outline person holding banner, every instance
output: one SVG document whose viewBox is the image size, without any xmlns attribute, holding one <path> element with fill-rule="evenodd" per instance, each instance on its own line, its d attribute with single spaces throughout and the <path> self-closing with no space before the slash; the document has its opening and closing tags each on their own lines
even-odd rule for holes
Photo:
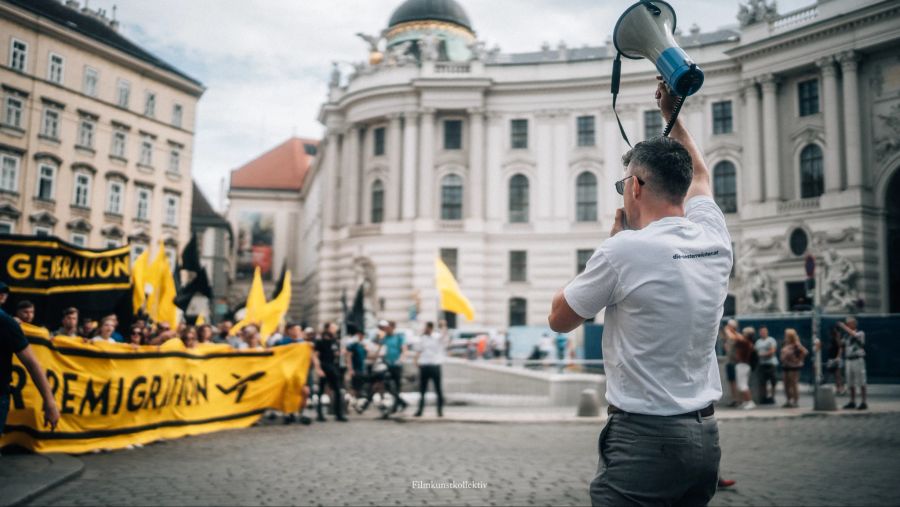
<svg viewBox="0 0 900 507">
<path fill-rule="evenodd" d="M 12 355 L 15 354 L 27 370 L 32 380 L 38 389 L 43 400 L 44 424 L 55 430 L 60 417 L 60 413 L 43 369 L 37 360 L 19 324 L 9 315 L 0 308 L 0 434 L 2 436 L 10 406 L 10 385 L 12 381 Z"/>
</svg>

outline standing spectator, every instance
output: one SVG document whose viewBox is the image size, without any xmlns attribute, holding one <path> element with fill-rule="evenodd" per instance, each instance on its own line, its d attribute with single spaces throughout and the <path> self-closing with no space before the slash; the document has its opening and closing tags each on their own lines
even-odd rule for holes
<svg viewBox="0 0 900 507">
<path fill-rule="evenodd" d="M 208 324 L 202 324 L 198 329 L 198 343 L 213 343 L 213 331 L 212 327 Z"/>
<path fill-rule="evenodd" d="M 69 307 L 64 310 L 60 328 L 53 333 L 53 337 L 61 336 L 70 337 L 78 337 L 78 331 L 79 311 L 73 307 Z"/>
<path fill-rule="evenodd" d="M 115 339 L 112 337 L 115 327 L 113 320 L 105 317 L 93 337 L 89 340 L 92 342 L 103 342 L 116 343 Z"/>
<path fill-rule="evenodd" d="M 97 329 L 98 325 L 97 321 L 93 320 L 89 318 L 85 318 L 82 324 L 81 331 L 81 337 L 86 339 L 90 339 L 95 333 Z"/>
<path fill-rule="evenodd" d="M 419 350 L 416 356 L 416 364 L 419 369 L 419 391 L 420 395 L 419 404 L 415 417 L 422 417 L 427 389 L 429 381 L 433 382 L 437 400 L 437 416 L 442 418 L 444 401 L 441 378 L 441 365 L 445 356 L 446 344 L 443 333 L 434 333 L 433 322 L 427 322 L 419 342 Z"/>
<path fill-rule="evenodd" d="M 322 409 L 322 399 L 327 387 L 332 391 L 331 398 L 334 408 L 335 420 L 343 422 L 347 421 L 343 414 L 343 402 L 341 394 L 341 379 L 337 360 L 340 348 L 337 336 L 337 326 L 332 323 L 326 323 L 323 327 L 323 331 L 320 338 L 315 344 L 315 351 L 322 373 L 319 377 L 319 384 L 317 410 L 317 421 L 322 422 L 326 421 Z"/>
<path fill-rule="evenodd" d="M 224 320 L 219 323 L 218 327 L 218 331 L 213 340 L 214 343 L 229 343 L 229 334 L 233 325 L 232 321 L 228 320 Z"/>
<path fill-rule="evenodd" d="M 730 407 L 738 407 L 741 403 L 736 381 L 737 349 L 737 343 L 740 338 L 740 334 L 737 329 L 739 323 L 735 320 L 731 318 L 722 329 L 723 341 L 723 346 L 726 356 L 726 378 L 729 384 L 731 397 Z"/>
<path fill-rule="evenodd" d="M 197 347 L 198 342 L 198 334 L 196 330 L 193 326 L 189 326 L 184 328 L 180 335 L 182 341 L 187 349 L 193 349 Z"/>
<path fill-rule="evenodd" d="M 749 380 L 751 372 L 751 360 L 754 348 L 753 343 L 753 339 L 755 335 L 755 330 L 751 327 L 745 327 L 735 342 L 736 353 L 736 364 L 735 368 L 737 389 L 742 403 L 741 408 L 745 410 L 750 410 L 756 408 L 756 404 L 752 401 L 752 397 L 749 385 Z"/>
<path fill-rule="evenodd" d="M 30 324 L 33 322 L 35 315 L 35 309 L 34 304 L 26 300 L 22 300 L 17 304 L 16 313 L 16 319 L 21 323 L 26 323 Z"/>
<path fill-rule="evenodd" d="M 306 377 L 306 381 L 302 387 L 301 398 L 297 413 L 286 414 L 284 418 L 284 424 L 290 424 L 299 421 L 302 425 L 307 425 L 311 424 L 311 419 L 303 414 L 311 394 L 311 390 L 309 386 L 312 382 L 313 377 L 312 373 L 314 368 L 319 377 L 325 377 L 319 365 L 317 355 L 311 352 L 311 359 Z M 273 347 L 295 344 L 304 344 L 305 346 L 312 347 L 312 343 L 307 340 L 307 336 L 299 324 L 293 323 L 288 323 L 285 329 L 285 336 L 280 340 L 272 344 Z"/>
<path fill-rule="evenodd" d="M 130 329 L 128 343 L 135 347 L 145 344 L 144 337 L 144 329 L 140 326 L 136 325 L 132 325 Z"/>
<path fill-rule="evenodd" d="M 850 402 L 842 408 L 849 409 L 857 408 L 863 411 L 867 409 L 866 369 L 865 358 L 865 333 L 857 328 L 857 320 L 853 317 L 847 317 L 846 323 L 838 322 L 838 326 L 842 329 L 845 334 L 844 342 L 846 353 L 847 383 L 850 390 Z M 857 407 L 855 403 L 857 386 L 860 390 L 861 402 Z"/>
<path fill-rule="evenodd" d="M 347 357 L 346 364 L 348 364 L 353 396 L 357 401 L 369 398 L 364 390 L 366 386 L 368 378 L 366 370 L 366 363 L 368 352 L 364 341 L 365 335 L 362 330 L 357 329 L 354 336 L 355 340 L 346 346 L 346 351 Z M 358 413 L 362 413 L 362 408 L 357 405 L 356 409 Z"/>
<path fill-rule="evenodd" d="M 784 342 L 781 351 L 781 359 L 784 376 L 784 387 L 787 400 L 783 407 L 786 408 L 796 408 L 798 405 L 798 384 L 800 371 L 805 363 L 805 359 L 808 354 L 808 350 L 801 344 L 796 330 L 792 328 L 785 329 Z"/>
<path fill-rule="evenodd" d="M 14 353 L 26 369 L 41 395 L 43 402 L 44 424 L 55 430 L 60 417 L 59 411 L 44 370 L 39 363 L 18 322 L 0 308 L 0 436 L 3 433 L 10 405 L 10 385 L 12 381 L 12 357 Z M 0 286 L 0 294 L 4 294 L 4 288 Z"/>
<path fill-rule="evenodd" d="M 761 404 L 775 404 L 775 397 L 777 382 L 776 369 L 778 365 L 778 360 L 776 356 L 777 346 L 776 340 L 770 336 L 766 326 L 759 326 L 759 338 L 754 345 L 758 358 L 758 373 L 759 391 L 762 399 Z"/>
<path fill-rule="evenodd" d="M 837 394 L 845 394 L 846 388 L 843 384 L 843 378 L 842 374 L 843 364 L 843 343 L 841 329 L 836 325 L 831 328 L 831 339 L 829 344 L 827 361 L 825 366 L 826 374 L 831 373 L 835 379 L 835 388 Z"/>
<path fill-rule="evenodd" d="M 111 314 L 104 317 L 101 321 L 108 319 L 112 320 L 114 328 L 113 332 L 112 337 L 116 342 L 120 343 L 124 343 L 125 339 L 118 331 L 119 322 L 117 314 Z"/>
<path fill-rule="evenodd" d="M 385 334 L 383 345 L 385 352 L 384 360 L 388 367 L 388 373 L 390 378 L 389 383 L 394 385 L 391 393 L 394 397 L 394 402 L 390 413 L 395 413 L 406 409 L 408 405 L 401 395 L 402 387 L 403 366 L 402 362 L 407 352 L 407 346 L 403 336 L 395 332 L 395 322 L 388 322 L 382 321 L 378 324 L 384 328 Z"/>
</svg>

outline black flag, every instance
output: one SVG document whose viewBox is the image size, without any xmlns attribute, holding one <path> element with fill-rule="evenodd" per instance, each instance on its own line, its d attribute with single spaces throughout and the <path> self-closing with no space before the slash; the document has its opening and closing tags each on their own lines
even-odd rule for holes
<svg viewBox="0 0 900 507">
<path fill-rule="evenodd" d="M 186 312 L 189 305 L 194 296 L 198 294 L 205 296 L 208 300 L 212 301 L 212 289 L 209 283 L 205 268 L 201 267 L 193 279 L 180 290 L 177 293 L 175 300 L 175 305 L 179 308 Z"/>
<path fill-rule="evenodd" d="M 199 273 L 201 269 L 196 233 L 193 233 L 189 241 L 183 250 L 181 256 L 181 269 L 197 273 Z"/>
<path fill-rule="evenodd" d="M 272 294 L 270 299 L 275 299 L 281 292 L 284 288 L 285 280 L 287 269 L 287 265 L 286 260 L 283 265 L 280 277 L 276 283 Z"/>
<path fill-rule="evenodd" d="M 365 318 L 364 295 L 364 285 L 360 285 L 355 296 L 352 308 L 349 313 L 344 316 L 348 334 L 353 334 L 359 331 L 365 331 Z"/>
</svg>

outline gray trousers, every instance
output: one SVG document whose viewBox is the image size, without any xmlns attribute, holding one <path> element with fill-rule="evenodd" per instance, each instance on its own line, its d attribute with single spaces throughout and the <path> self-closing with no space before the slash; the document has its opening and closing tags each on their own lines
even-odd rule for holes
<svg viewBox="0 0 900 507">
<path fill-rule="evenodd" d="M 599 464 L 597 473 L 590 485 L 592 506 L 653 505 L 691 505 L 706 506 L 716 492 L 720 457 L 718 426 L 714 416 L 702 418 L 697 415 L 667 417 L 617 413 L 610 416 L 599 438 Z"/>
</svg>

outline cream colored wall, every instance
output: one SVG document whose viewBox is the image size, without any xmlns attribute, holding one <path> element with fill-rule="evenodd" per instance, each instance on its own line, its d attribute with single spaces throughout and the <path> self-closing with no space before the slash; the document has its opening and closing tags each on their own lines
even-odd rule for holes
<svg viewBox="0 0 900 507">
<path fill-rule="evenodd" d="M 128 235 L 145 232 L 154 242 L 165 239 L 176 242 L 180 249 L 190 237 L 191 165 L 196 106 L 203 89 L 198 85 L 47 21 L 19 17 L 20 11 L 9 5 L 0 6 L 0 82 L 28 93 L 23 120 L 24 133 L 0 126 L 0 144 L 26 152 L 21 156 L 18 195 L 0 194 L 0 204 L 9 203 L 21 212 L 14 229 L 18 233 L 31 234 L 35 230 L 28 217 L 45 210 L 58 219 L 52 233 L 66 240 L 72 239 L 66 223 L 84 217 L 92 226 L 87 245 L 97 248 L 106 246 L 106 239 L 101 233 L 103 228 L 116 224 Z M 38 164 L 34 156 L 39 153 L 51 154 L 62 160 L 57 172 L 54 204 L 35 200 Z M 72 209 L 73 164 L 86 164 L 94 169 L 89 210 Z M 59 143 L 40 137 L 43 97 L 66 105 L 61 116 Z M 109 173 L 123 173 L 127 178 L 122 216 L 105 214 Z M 79 110 L 96 115 L 93 152 L 75 147 L 78 141 Z M 10 45 L 13 37 L 28 43 L 28 60 L 25 75 L 9 69 Z M 151 218 L 148 224 L 135 220 L 137 201 L 137 182 L 153 188 Z M 110 157 L 114 122 L 129 126 L 124 161 Z M 178 223 L 175 227 L 164 225 L 164 199 L 167 192 L 180 195 Z M 138 167 L 142 131 L 156 136 L 151 167 Z M 51 51 L 65 57 L 62 85 L 48 81 L 49 58 Z M 96 98 L 83 94 L 83 80 L 86 65 L 96 69 L 99 75 Z M 117 107 L 117 79 L 127 80 L 131 86 L 128 108 Z M 168 172 L 170 141 L 181 145 L 179 173 Z M 148 90 L 156 94 L 156 118 L 143 116 L 145 95 Z M 182 129 L 172 125 L 173 105 L 182 105 Z M 6 90 L 0 90 L 5 106 Z"/>
</svg>

